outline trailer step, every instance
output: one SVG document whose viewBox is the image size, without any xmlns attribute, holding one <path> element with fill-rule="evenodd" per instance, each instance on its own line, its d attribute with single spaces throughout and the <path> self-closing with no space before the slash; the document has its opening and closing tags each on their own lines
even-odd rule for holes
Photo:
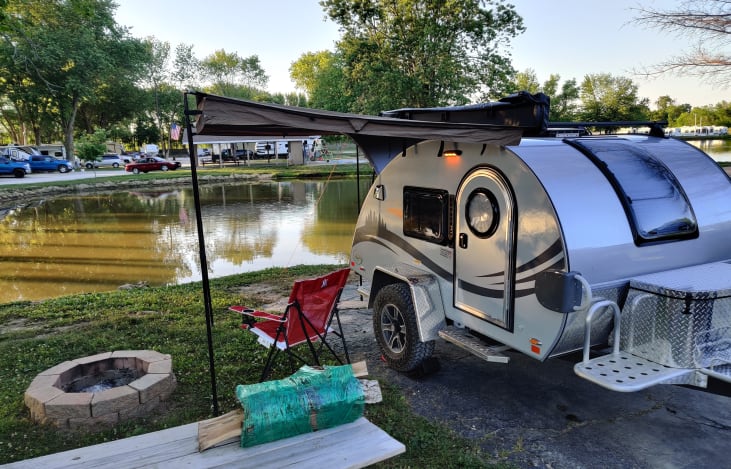
<svg viewBox="0 0 731 469">
<path fill-rule="evenodd" d="M 693 369 L 685 369 L 668 367 L 639 357 L 626 352 L 621 351 L 616 354 L 605 355 L 586 361 L 579 362 L 574 366 L 574 370 L 577 375 L 610 390 L 622 392 L 632 392 L 641 390 L 657 384 L 688 384 L 705 387 L 705 377 Z"/>
<path fill-rule="evenodd" d="M 500 353 L 511 348 L 503 345 L 497 346 L 492 346 L 488 345 L 478 338 L 470 334 L 467 329 L 452 327 L 448 327 L 438 331 L 439 336 L 443 339 L 456 345 L 482 359 L 490 362 L 509 363 L 509 357 Z"/>
</svg>

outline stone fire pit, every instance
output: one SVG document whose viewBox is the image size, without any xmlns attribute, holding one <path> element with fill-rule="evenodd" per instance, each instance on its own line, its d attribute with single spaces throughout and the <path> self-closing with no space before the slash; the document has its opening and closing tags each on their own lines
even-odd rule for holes
<svg viewBox="0 0 731 469">
<path fill-rule="evenodd" d="M 171 356 L 148 350 L 108 352 L 64 362 L 38 374 L 25 392 L 24 401 L 34 421 L 54 425 L 60 428 L 93 430 L 109 428 L 120 422 L 146 415 L 170 396 L 176 385 Z"/>
</svg>

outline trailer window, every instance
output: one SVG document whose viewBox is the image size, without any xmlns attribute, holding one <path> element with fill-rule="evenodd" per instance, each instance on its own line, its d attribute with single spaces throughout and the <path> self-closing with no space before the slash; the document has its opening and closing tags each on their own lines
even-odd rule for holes
<svg viewBox="0 0 731 469">
<path fill-rule="evenodd" d="M 403 205 L 403 229 L 404 235 L 414 237 L 436 243 L 445 244 L 448 240 L 448 229 L 449 195 L 447 191 L 423 188 L 405 187 Z"/>
<path fill-rule="evenodd" d="M 645 151 L 641 147 L 626 140 L 604 139 L 594 140 L 571 140 L 567 142 L 579 149 L 592 160 L 605 175 L 616 191 L 623 205 L 632 228 L 636 244 L 667 240 L 693 238 L 698 236 L 697 222 L 691 206 L 681 186 L 673 174 L 659 159 Z"/>
</svg>

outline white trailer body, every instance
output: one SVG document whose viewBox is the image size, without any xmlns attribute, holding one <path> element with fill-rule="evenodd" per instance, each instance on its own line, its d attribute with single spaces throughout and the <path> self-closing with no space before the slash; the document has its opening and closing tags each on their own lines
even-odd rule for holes
<svg viewBox="0 0 731 469">
<path fill-rule="evenodd" d="M 616 391 L 636 391 L 659 383 L 705 386 L 709 375 L 731 382 L 731 182 L 723 170 L 703 152 L 681 141 L 665 138 L 657 128 L 648 135 L 590 137 L 571 130 L 538 129 L 540 136 L 513 139 L 504 124 L 487 130 L 480 119 L 498 117 L 501 122 L 543 121 L 541 100 L 510 100 L 495 106 L 438 109 L 387 113 L 404 118 L 376 118 L 242 102 L 204 95 L 199 106 L 204 116 L 198 123 L 198 133 L 249 132 L 253 129 L 290 135 L 341 133 L 351 136 L 363 150 L 377 172 L 356 224 L 350 268 L 364 279 L 363 289 L 374 315 L 374 331 L 383 356 L 392 368 L 409 373 L 426 364 L 437 340 L 446 338 L 489 361 L 508 362 L 507 348 L 540 360 L 581 350 L 584 358 L 574 369 L 579 376 Z M 591 359 L 593 345 L 612 345 L 611 352 Z"/>
<path fill-rule="evenodd" d="M 540 360 L 598 344 L 606 343 L 615 326 L 614 308 L 621 309 L 627 332 L 620 337 L 637 357 L 664 367 L 682 362 L 683 373 L 676 370 L 641 381 L 637 367 L 618 379 L 632 383 L 598 383 L 616 390 L 635 390 L 667 380 L 703 385 L 707 375 L 727 374 L 731 348 L 731 252 L 727 239 L 731 231 L 731 183 L 721 168 L 698 149 L 678 140 L 643 136 L 559 138 L 525 139 L 517 146 L 498 147 L 454 142 L 420 142 L 392 161 L 378 175 L 364 203 L 357 223 L 351 257 L 352 268 L 365 278 L 370 307 L 384 307 L 376 299 L 385 286 L 403 282 L 409 286 L 412 305 L 394 306 L 414 310 L 420 342 L 452 337 L 448 325 L 486 337 Z M 556 311 L 540 300 L 536 289 L 552 287 L 550 274 L 578 272 L 590 287 L 591 297 L 609 301 L 587 322 L 591 301 L 578 310 Z M 385 356 L 408 372 L 430 351 L 417 351 L 415 357 L 408 359 L 408 324 L 390 324 L 387 318 L 381 333 Z M 693 314 L 709 316 L 687 321 L 674 305 L 662 309 L 656 304 L 671 301 L 659 291 L 680 281 L 680 303 L 709 301 L 688 299 L 698 292 L 716 298 L 714 306 Z M 645 296 L 649 287 L 637 287 L 647 274 L 664 273 L 666 283 L 654 283 L 653 312 L 647 313 L 625 303 L 638 288 Z M 697 285 L 687 275 L 702 276 L 706 272 L 718 281 Z M 662 323 L 671 323 L 663 333 L 657 333 Z M 675 336 L 686 338 L 684 343 L 671 343 Z M 696 265 L 695 271 L 676 270 Z M 499 361 L 497 352 L 487 359 Z"/>
</svg>

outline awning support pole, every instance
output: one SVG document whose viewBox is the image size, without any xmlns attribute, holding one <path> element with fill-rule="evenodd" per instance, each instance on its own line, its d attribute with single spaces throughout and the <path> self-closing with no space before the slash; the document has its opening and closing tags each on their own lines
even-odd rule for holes
<svg viewBox="0 0 731 469">
<path fill-rule="evenodd" d="M 201 114 L 198 109 L 190 111 L 188 101 L 190 95 L 195 96 L 195 93 L 186 92 L 184 95 L 184 107 L 185 121 L 187 132 L 193 195 L 196 214 L 196 218 L 203 291 L 206 322 L 210 377 L 211 385 L 213 415 L 218 417 L 219 411 L 215 370 L 212 334 L 213 322 L 212 304 L 208 274 L 208 266 L 206 257 L 204 232 L 203 228 L 201 207 L 197 173 L 195 149 L 193 138 L 193 131 L 191 121 L 191 116 Z"/>
</svg>

